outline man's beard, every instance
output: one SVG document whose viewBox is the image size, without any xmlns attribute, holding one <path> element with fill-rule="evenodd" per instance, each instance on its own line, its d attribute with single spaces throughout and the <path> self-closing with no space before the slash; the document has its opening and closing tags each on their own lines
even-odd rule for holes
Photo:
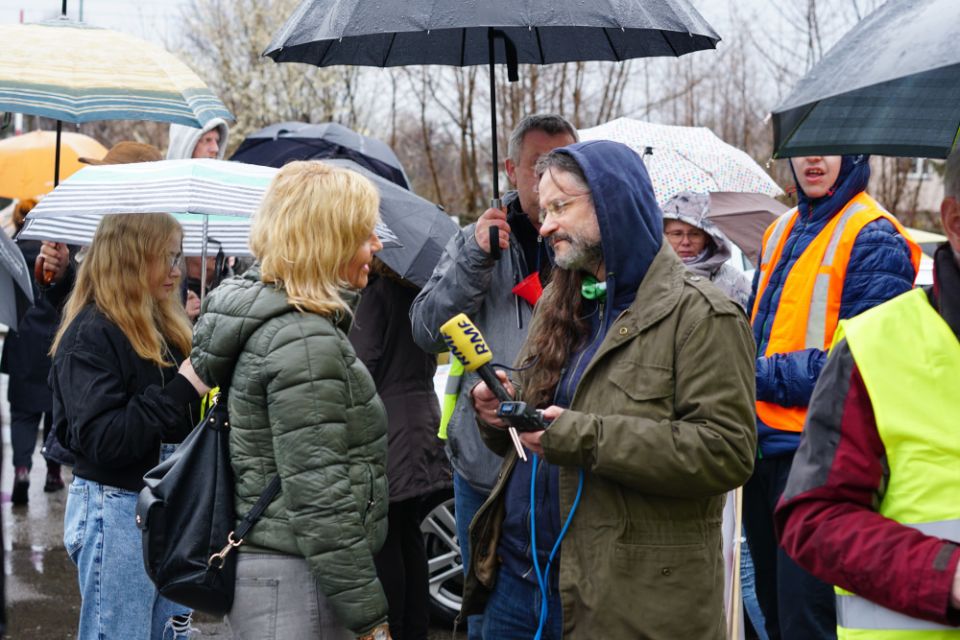
<svg viewBox="0 0 960 640">
<path fill-rule="evenodd" d="M 599 241 L 591 242 L 581 237 L 576 237 L 564 234 L 553 235 L 552 243 L 562 240 L 568 242 L 568 249 L 561 255 L 555 250 L 555 264 L 559 267 L 566 270 L 580 270 L 590 272 L 594 272 L 600 264 L 603 258 L 602 247 Z"/>
</svg>

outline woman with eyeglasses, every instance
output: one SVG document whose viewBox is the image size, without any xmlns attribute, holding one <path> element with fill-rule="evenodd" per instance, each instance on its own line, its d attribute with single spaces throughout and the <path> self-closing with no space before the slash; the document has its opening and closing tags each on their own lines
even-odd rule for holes
<svg viewBox="0 0 960 640">
<path fill-rule="evenodd" d="M 195 374 L 190 362 L 191 328 L 180 299 L 182 228 L 171 215 L 157 213 L 104 216 L 79 266 L 75 282 L 52 347 L 53 364 L 51 374 L 54 427 L 60 440 L 77 455 L 73 481 L 69 487 L 64 524 L 64 544 L 78 569 L 81 598 L 78 639 L 109 638 L 165 640 L 189 633 L 189 609 L 160 597 L 143 568 L 141 536 L 135 522 L 135 508 L 144 473 L 172 452 L 199 420 L 199 398 L 209 390 Z"/>
<path fill-rule="evenodd" d="M 746 308 L 750 292 L 751 282 L 745 274 L 730 263 L 732 253 L 730 240 L 708 219 L 710 200 L 708 194 L 685 191 L 678 194 L 663 205 L 664 236 L 687 269 L 711 281 L 741 307 Z"/>
</svg>

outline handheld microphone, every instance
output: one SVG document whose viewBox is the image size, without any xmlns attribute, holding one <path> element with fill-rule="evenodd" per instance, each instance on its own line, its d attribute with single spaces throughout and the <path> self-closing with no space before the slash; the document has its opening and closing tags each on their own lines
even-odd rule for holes
<svg viewBox="0 0 960 640">
<path fill-rule="evenodd" d="M 490 363 L 493 356 L 482 335 L 469 318 L 465 314 L 461 313 L 453 317 L 440 327 L 441 335 L 454 356 L 462 362 L 466 372 L 476 371 L 481 378 L 501 402 L 514 400 L 507 392 Z"/>
<path fill-rule="evenodd" d="M 475 371 L 501 402 L 511 402 L 513 399 L 506 390 L 490 364 L 493 356 L 482 335 L 466 314 L 460 313 L 449 320 L 440 327 L 440 332 L 451 352 L 463 365 L 466 372 Z M 515 428 L 511 425 L 508 430 L 519 455 L 522 460 L 526 461 L 526 455 Z"/>
</svg>

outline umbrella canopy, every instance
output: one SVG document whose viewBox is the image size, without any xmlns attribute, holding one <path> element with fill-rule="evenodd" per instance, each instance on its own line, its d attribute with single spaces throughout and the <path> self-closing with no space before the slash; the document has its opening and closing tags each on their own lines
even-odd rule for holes
<svg viewBox="0 0 960 640">
<path fill-rule="evenodd" d="M 662 204 L 681 191 L 761 193 L 770 196 L 782 195 L 782 191 L 765 170 L 744 152 L 724 142 L 707 128 L 660 125 L 627 118 L 620 118 L 579 132 L 582 140 L 606 139 L 620 142 L 629 146 L 642 156 L 653 185 L 658 202 Z"/>
<path fill-rule="evenodd" d="M 715 47 L 720 38 L 687 0 L 654 0 L 608 3 L 602 7 L 580 0 L 565 3 L 554 0 L 485 0 L 481 2 L 437 2 L 433 0 L 416 0 L 383 3 L 366 0 L 303 0 L 263 53 L 278 62 L 303 62 L 320 66 L 344 64 L 385 67 L 426 64 L 461 66 L 488 64 L 490 68 L 493 180 L 494 199 L 499 199 L 497 151 L 494 64 L 507 62 L 509 79 L 517 80 L 517 65 L 599 60 L 621 61 L 640 57 L 675 56 Z"/>
<path fill-rule="evenodd" d="M 618 61 L 650 56 L 676 56 L 714 47 L 720 38 L 687 0 L 665 0 L 609 3 L 602 7 L 589 3 L 561 3 L 551 0 L 486 0 L 482 2 L 437 3 L 433 0 L 385 3 L 372 3 L 366 0 L 304 0 L 268 45 L 265 54 L 279 62 L 306 62 L 319 66 L 346 64 L 383 67 L 425 64 L 461 66 L 489 64 L 489 28 L 496 28 L 514 47 L 518 64 L 543 64 L 577 61 L 602 60 Z M 495 47 L 495 63 L 507 63 L 508 46 L 500 37 Z"/>
<path fill-rule="evenodd" d="M 377 254 L 381 260 L 402 277 L 421 287 L 428 281 L 448 241 L 459 229 L 458 225 L 446 214 L 442 208 L 379 176 L 350 160 L 332 158 L 329 163 L 356 171 L 373 181 L 378 188 L 381 200 L 380 211 L 383 225 L 376 230 L 385 247 Z"/>
<path fill-rule="evenodd" d="M 184 227 L 184 254 L 196 256 L 204 255 L 204 238 L 219 242 L 226 255 L 251 255 L 248 243 L 251 217 L 278 169 L 211 159 L 187 159 L 120 165 L 90 166 L 76 173 L 56 188 L 29 213 L 19 238 L 56 241 L 88 246 L 102 216 L 111 214 L 165 212 L 174 214 Z M 385 246 L 379 255 L 384 262 L 402 276 L 421 286 L 428 279 L 447 241 L 457 230 L 457 226 L 438 206 L 347 160 L 331 160 L 329 163 L 359 171 L 376 184 L 381 196 L 381 222 L 375 230 Z"/>
<path fill-rule="evenodd" d="M 199 77 L 176 57 L 156 45 L 123 33 L 99 28 L 62 18 L 42 23 L 0 25 L 0 42 L 4 43 L 0 57 L 0 110 L 42 116 L 72 123 L 116 119 L 166 121 L 200 128 L 215 117 L 233 120 L 232 115 Z"/>
<path fill-rule="evenodd" d="M 764 232 L 777 217 L 787 211 L 789 207 L 766 195 L 755 193 L 743 193 L 711 192 L 708 217 L 750 260 L 755 265 L 759 264 L 759 253 Z"/>
<path fill-rule="evenodd" d="M 334 158 L 349 159 L 377 174 L 405 188 L 410 187 L 400 160 L 389 146 L 377 139 L 362 135 L 342 125 L 335 123 L 310 124 L 297 122 L 285 122 L 266 127 L 247 136 L 230 160 L 266 166 L 281 167 L 289 161 Z"/>
<path fill-rule="evenodd" d="M 788 97 L 773 111 L 774 143 L 776 157 L 828 154 L 835 155 L 865 153 L 911 157 L 946 157 L 956 145 L 960 123 L 960 23 L 957 19 L 957 0 L 891 0 L 869 15 L 848 32 L 796 86 Z"/>
<path fill-rule="evenodd" d="M 248 255 L 249 218 L 257 208 L 277 169 L 211 159 L 188 159 L 86 167 L 59 185 L 29 213 L 19 238 L 55 241 L 78 245 L 89 245 L 101 216 L 110 214 L 167 212 L 175 215 L 184 227 L 184 251 L 185 255 L 200 256 L 203 252 L 204 222 L 207 226 L 207 237 L 219 241 L 227 255 Z"/>
<path fill-rule="evenodd" d="M 4 232 L 0 231 L 0 323 L 16 330 L 20 316 L 26 311 L 26 307 L 33 304 L 34 298 L 33 288 L 30 270 L 20 250 L 13 241 Z"/>
<path fill-rule="evenodd" d="M 53 167 L 56 150 L 56 133 L 51 131 L 36 131 L 11 137 L 0 141 L 0 196 L 19 199 L 36 198 L 49 192 L 53 187 Z M 101 159 L 108 150 L 96 140 L 85 135 L 67 132 L 62 134 L 60 162 L 60 176 L 68 177 L 86 165 L 78 161 L 80 157 Z"/>
</svg>

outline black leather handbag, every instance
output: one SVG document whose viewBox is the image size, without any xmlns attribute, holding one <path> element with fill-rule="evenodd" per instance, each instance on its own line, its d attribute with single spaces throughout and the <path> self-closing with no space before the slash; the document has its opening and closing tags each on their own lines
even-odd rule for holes
<svg viewBox="0 0 960 640">
<path fill-rule="evenodd" d="M 229 455 L 229 419 L 225 394 L 221 394 L 203 419 L 170 457 L 144 475 L 145 487 L 139 495 L 136 510 L 136 521 L 143 534 L 143 555 L 146 571 L 162 596 L 187 607 L 217 616 L 224 616 L 232 608 L 236 574 L 236 554 L 231 552 L 242 544 L 245 536 L 280 490 L 280 476 L 273 478 L 254 506 L 235 529 L 234 484 Z"/>
</svg>

